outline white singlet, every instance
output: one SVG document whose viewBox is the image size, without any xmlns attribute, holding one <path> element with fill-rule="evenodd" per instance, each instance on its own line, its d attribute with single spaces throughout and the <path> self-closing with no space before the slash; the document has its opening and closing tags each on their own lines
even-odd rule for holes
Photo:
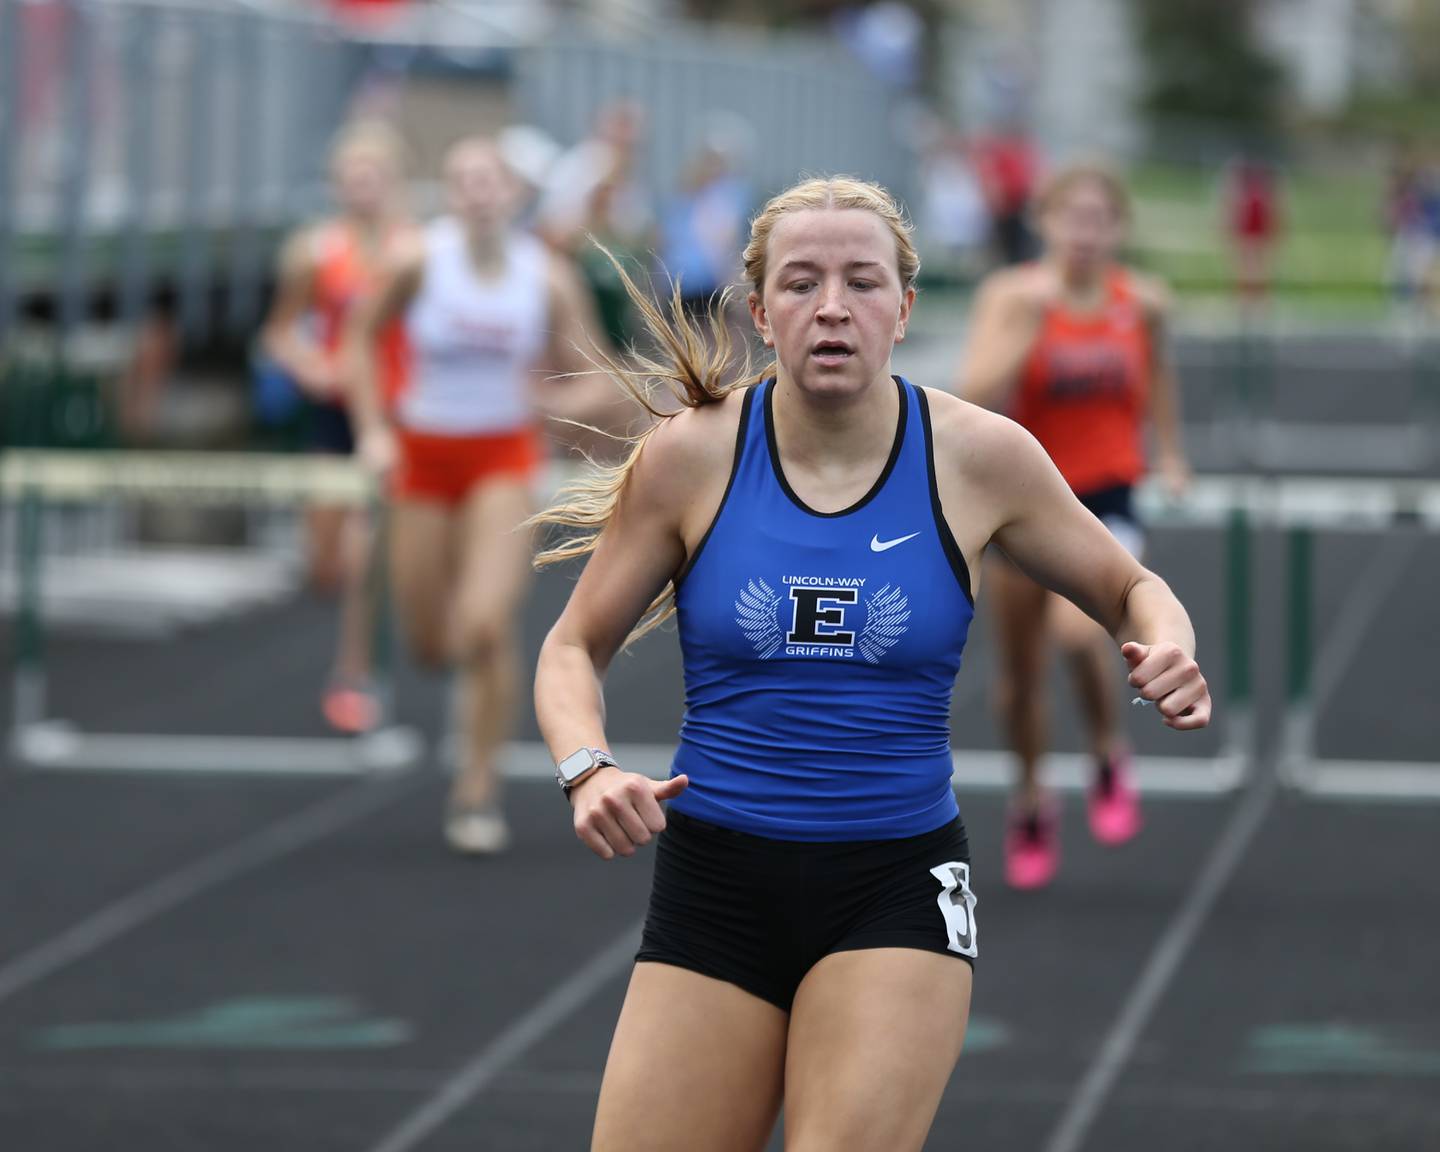
<svg viewBox="0 0 1440 1152">
<path fill-rule="evenodd" d="M 478 277 L 470 260 L 463 228 L 455 219 L 441 218 L 426 229 L 426 258 L 422 283 L 405 319 L 413 361 L 408 386 L 398 403 L 398 419 L 408 430 L 435 435 L 466 436 L 510 432 L 535 423 L 528 375 L 545 346 L 548 305 L 548 252 L 540 241 L 519 232 L 507 237 L 504 273 L 491 280 Z"/>
</svg>

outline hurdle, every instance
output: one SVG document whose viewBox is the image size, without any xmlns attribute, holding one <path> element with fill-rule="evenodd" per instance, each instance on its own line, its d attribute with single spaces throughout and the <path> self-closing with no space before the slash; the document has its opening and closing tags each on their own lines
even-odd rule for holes
<svg viewBox="0 0 1440 1152">
<path fill-rule="evenodd" d="M 1323 528 L 1364 531 L 1406 526 L 1421 530 L 1440 529 L 1440 482 L 1397 481 L 1338 484 L 1314 481 L 1307 490 L 1293 486 L 1274 511 L 1286 532 L 1284 569 L 1287 603 L 1285 626 L 1285 708 L 1279 764 L 1282 780 L 1291 788 L 1320 797 L 1382 799 L 1440 799 L 1440 744 L 1435 748 L 1435 761 L 1414 761 L 1323 758 L 1316 754 L 1316 716 L 1333 686 L 1316 684 L 1314 621 L 1314 535 Z M 1363 624 L 1355 629 L 1354 643 L 1363 632 Z"/>
<path fill-rule="evenodd" d="M 1256 760 L 1258 734 L 1254 709 L 1253 630 L 1253 542 L 1257 531 L 1284 533 L 1285 682 L 1277 771 L 1287 788 L 1315 795 L 1440 799 L 1440 763 L 1332 760 L 1315 755 L 1316 686 L 1312 677 L 1314 583 L 1312 570 L 1314 533 L 1323 530 L 1383 531 L 1400 525 L 1440 529 L 1440 481 L 1335 479 L 1330 477 L 1217 474 L 1196 477 L 1182 499 L 1172 501 L 1154 479 L 1137 489 L 1137 505 L 1148 525 L 1224 528 L 1226 691 L 1215 700 L 1216 716 L 1225 727 L 1220 750 L 1214 757 L 1140 757 L 1136 765 L 1144 789 L 1153 793 L 1206 795 L 1231 791 L 1245 783 Z M 955 750 L 955 782 L 959 787 L 1007 788 L 1011 779 L 1014 759 L 1006 752 Z M 1047 775 L 1058 789 L 1077 790 L 1086 787 L 1092 768 L 1087 755 L 1053 753 L 1047 757 Z"/>
<path fill-rule="evenodd" d="M 1156 480 L 1146 480 L 1136 491 L 1137 508 L 1145 525 L 1221 530 L 1223 534 L 1224 634 L 1226 639 L 1224 700 L 1217 700 L 1217 717 L 1224 728 L 1220 748 L 1213 756 L 1158 756 L 1147 753 L 1136 758 L 1136 774 L 1142 788 L 1147 793 L 1202 796 L 1229 793 L 1244 784 L 1254 759 L 1252 615 L 1252 507 L 1257 501 L 1236 495 L 1249 496 L 1248 477 L 1197 478 L 1181 501 L 1170 498 Z M 1011 752 L 957 748 L 952 751 L 954 785 L 962 789 L 1007 790 L 1013 785 L 1014 757 Z M 1095 768 L 1090 755 L 1074 752 L 1049 752 L 1044 759 L 1046 778 L 1051 786 L 1062 791 L 1080 791 L 1088 787 Z"/>
<path fill-rule="evenodd" d="M 393 723 L 393 649 L 386 621 L 383 546 L 375 547 L 370 577 L 375 591 L 375 662 L 381 720 L 373 731 L 356 737 L 287 737 L 112 733 L 88 731 L 49 713 L 43 616 L 43 525 L 46 506 L 124 497 L 209 505 L 285 506 L 316 500 L 382 509 L 375 480 L 352 460 L 330 457 L 297 457 L 239 453 L 14 450 L 0 457 L 0 498 L 18 505 L 15 556 L 17 593 L 12 726 L 8 745 L 14 760 L 27 769 L 337 775 L 397 771 L 416 765 L 424 751 L 419 733 Z"/>
</svg>

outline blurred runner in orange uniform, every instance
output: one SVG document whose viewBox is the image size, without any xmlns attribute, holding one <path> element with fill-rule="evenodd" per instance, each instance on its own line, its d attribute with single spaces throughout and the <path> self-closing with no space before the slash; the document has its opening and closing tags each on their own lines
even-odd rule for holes
<svg viewBox="0 0 1440 1152">
<path fill-rule="evenodd" d="M 1038 262 L 995 272 L 981 286 L 958 388 L 966 399 L 1006 412 L 1036 437 L 1084 505 L 1138 558 L 1144 538 L 1133 508 L 1133 488 L 1146 471 L 1144 436 L 1147 420 L 1154 424 L 1160 472 L 1173 492 L 1183 488 L 1189 475 L 1179 428 L 1177 382 L 1166 351 L 1164 329 L 1170 298 L 1164 285 L 1115 262 L 1129 216 L 1128 196 L 1118 179 L 1101 166 L 1075 165 L 1054 173 L 1037 196 L 1037 218 L 1044 247 Z M 1006 880 L 1014 887 L 1033 888 L 1049 884 L 1059 863 L 1056 807 L 1039 785 L 1038 764 L 1047 744 L 1046 659 L 1049 636 L 1058 640 L 1074 674 L 1096 768 L 1088 799 L 1091 832 L 1101 843 L 1122 844 L 1139 832 L 1140 810 L 1115 704 L 1113 644 L 1100 626 L 1002 557 L 987 575 L 1001 665 L 999 706 L 1008 735 L 1019 758 L 1020 776 L 1005 845 Z"/>
<path fill-rule="evenodd" d="M 402 204 L 402 146 L 397 135 L 384 123 L 364 120 L 341 131 L 332 148 L 331 173 L 338 212 L 299 230 L 287 241 L 281 257 L 278 291 L 264 330 L 264 350 L 298 386 L 309 401 L 305 419 L 309 449 L 320 453 L 351 455 L 355 448 L 352 424 L 353 387 L 345 372 L 341 353 L 344 328 L 358 301 L 374 290 L 387 259 L 415 231 Z M 314 587 L 340 592 L 341 609 L 336 651 L 321 707 L 329 723 L 342 732 L 359 733 L 374 727 L 378 714 L 371 664 L 372 620 L 366 582 L 373 533 L 365 512 L 334 505 L 314 505 L 307 513 L 310 577 Z M 392 405 L 404 386 L 407 352 L 404 327 L 394 323 L 377 335 L 376 354 L 380 367 L 380 386 L 386 403 Z"/>
</svg>

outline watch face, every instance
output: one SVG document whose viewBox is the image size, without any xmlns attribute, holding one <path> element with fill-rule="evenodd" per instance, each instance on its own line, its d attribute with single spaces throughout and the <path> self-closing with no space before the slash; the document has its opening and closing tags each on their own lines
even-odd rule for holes
<svg viewBox="0 0 1440 1152">
<path fill-rule="evenodd" d="M 569 782 L 589 769 L 594 763 L 594 757 L 589 748 L 582 748 L 561 761 L 557 767 L 557 772 L 564 782 Z"/>
</svg>

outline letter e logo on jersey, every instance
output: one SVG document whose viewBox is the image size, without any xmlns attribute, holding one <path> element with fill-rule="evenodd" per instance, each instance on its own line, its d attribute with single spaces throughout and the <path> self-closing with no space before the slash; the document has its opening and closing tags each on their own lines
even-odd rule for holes
<svg viewBox="0 0 1440 1152">
<path fill-rule="evenodd" d="M 931 869 L 931 873 L 942 884 L 942 890 L 937 898 L 937 903 L 944 919 L 948 937 L 947 946 L 949 950 L 973 958 L 977 958 L 977 929 L 973 911 L 978 900 L 969 887 L 969 865 L 958 862 L 950 862 Z"/>
<path fill-rule="evenodd" d="M 786 638 L 788 644 L 824 644 L 848 647 L 853 646 L 856 633 L 845 629 L 845 606 L 857 603 L 860 592 L 855 588 L 821 588 L 792 586 L 789 590 L 792 603 L 792 627 Z"/>
</svg>

